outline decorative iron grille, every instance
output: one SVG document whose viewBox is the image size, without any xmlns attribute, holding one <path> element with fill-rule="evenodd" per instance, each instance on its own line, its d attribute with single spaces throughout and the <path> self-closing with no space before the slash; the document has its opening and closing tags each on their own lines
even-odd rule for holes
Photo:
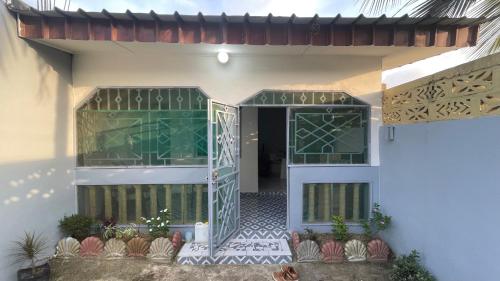
<svg viewBox="0 0 500 281">
<path fill-rule="evenodd" d="M 207 97 L 199 90 L 195 88 L 133 89 L 114 88 L 98 90 L 95 95 L 77 110 L 78 156 L 78 166 L 154 166 L 207 164 Z"/>
</svg>

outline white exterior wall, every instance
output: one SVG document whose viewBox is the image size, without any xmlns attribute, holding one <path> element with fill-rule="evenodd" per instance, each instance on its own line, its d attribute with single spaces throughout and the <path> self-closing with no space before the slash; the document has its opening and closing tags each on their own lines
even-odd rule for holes
<svg viewBox="0 0 500 281">
<path fill-rule="evenodd" d="M 198 86 L 207 94 L 218 101 L 235 105 L 265 89 L 328 90 L 342 90 L 372 105 L 371 112 L 372 123 L 371 134 L 371 165 L 379 166 L 378 143 L 378 129 L 381 123 L 381 78 L 382 58 L 365 56 L 309 56 L 243 55 L 231 56 L 228 64 L 224 65 L 217 62 L 215 55 L 157 54 L 135 54 L 95 52 L 74 56 L 73 67 L 74 91 L 79 102 L 89 95 L 96 87 L 117 86 L 143 86 L 147 87 L 160 86 Z"/>
<path fill-rule="evenodd" d="M 55 244 L 59 238 L 58 219 L 75 212 L 75 193 L 72 185 L 74 164 L 72 107 L 73 103 L 71 85 L 71 55 L 43 46 L 25 41 L 17 37 L 15 18 L 10 15 L 4 5 L 0 2 L 0 184 L 0 216 L 3 226 L 0 230 L 0 280 L 14 280 L 18 265 L 12 265 L 12 258 L 8 257 L 13 245 L 12 241 L 17 240 L 23 236 L 25 231 L 35 231 L 45 236 L 48 240 L 48 254 L 53 254 Z"/>
</svg>

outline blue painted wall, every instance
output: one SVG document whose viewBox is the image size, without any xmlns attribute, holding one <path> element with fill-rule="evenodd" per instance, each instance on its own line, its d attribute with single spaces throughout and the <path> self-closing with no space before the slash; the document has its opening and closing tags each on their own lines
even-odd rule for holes
<svg viewBox="0 0 500 281">
<path fill-rule="evenodd" d="M 381 200 L 383 210 L 393 216 L 393 228 L 384 236 L 397 254 L 408 253 L 412 248 L 420 251 L 427 267 L 441 281 L 479 281 L 500 280 L 500 116 L 470 120 L 448 121 L 414 125 L 397 126 L 395 130 L 395 142 L 387 141 L 387 128 L 382 126 L 380 134 L 380 151 L 381 159 L 380 178 Z"/>
</svg>

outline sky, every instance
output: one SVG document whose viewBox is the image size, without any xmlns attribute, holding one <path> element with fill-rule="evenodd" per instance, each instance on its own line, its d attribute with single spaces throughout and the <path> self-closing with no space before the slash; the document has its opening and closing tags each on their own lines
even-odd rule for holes
<svg viewBox="0 0 500 281">
<path fill-rule="evenodd" d="M 70 1 L 70 10 L 76 10 L 80 8 L 87 11 L 99 11 L 105 9 L 111 12 L 124 12 L 128 9 L 134 12 L 148 12 L 152 10 L 158 13 L 172 13 L 176 11 L 182 14 L 196 14 L 201 11 L 204 15 L 220 15 L 223 11 L 228 15 L 241 15 L 247 13 L 256 16 L 267 16 L 270 12 L 275 16 L 289 16 L 293 14 L 300 16 L 312 16 L 316 14 L 320 16 L 335 16 L 339 13 L 345 16 L 356 16 L 361 13 L 360 0 L 241 0 L 55 0 L 57 6 L 63 8 L 65 1 Z M 458 50 L 390 70 L 383 72 L 382 81 L 389 88 L 466 62 L 470 60 L 463 50 Z M 394 9 L 386 12 L 386 16 L 401 16 L 409 10 L 403 10 Z M 35 8 L 38 0 L 23 0 Z M 379 16 L 371 14 L 367 16 Z"/>
<path fill-rule="evenodd" d="M 360 12 L 360 3 L 356 0 L 70 0 L 70 10 L 75 10 L 81 8 L 87 11 L 100 11 L 103 9 L 113 12 L 125 12 L 126 8 L 134 12 L 148 12 L 154 10 L 158 13 L 172 13 L 176 11 L 182 14 L 196 14 L 201 11 L 204 15 L 213 14 L 218 15 L 224 12 L 229 15 L 240 15 L 248 12 L 251 15 L 267 15 L 271 13 L 276 16 L 289 16 L 294 13 L 298 16 L 311 16 L 318 14 L 321 16 L 334 16 L 340 13 L 344 16 L 357 16 Z M 66 0 L 55 0 L 57 6 L 62 8 Z M 37 0 L 25 0 L 26 3 L 36 7 Z M 386 13 L 392 16 L 397 10 Z"/>
</svg>

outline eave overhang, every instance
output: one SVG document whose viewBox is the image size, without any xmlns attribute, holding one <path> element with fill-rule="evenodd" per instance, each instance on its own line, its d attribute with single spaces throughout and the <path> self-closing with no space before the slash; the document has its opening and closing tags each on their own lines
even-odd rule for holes
<svg viewBox="0 0 500 281">
<path fill-rule="evenodd" d="M 369 18 L 362 15 L 355 17 L 343 17 L 339 14 L 335 17 L 297 17 L 293 15 L 289 17 L 274 16 L 270 14 L 266 16 L 230 16 L 223 14 L 219 16 L 205 15 L 158 14 L 153 11 L 149 13 L 134 13 L 128 10 L 124 13 L 114 13 L 104 10 L 100 12 L 72 11 L 64 11 L 57 8 L 50 11 L 41 11 L 31 8 L 16 7 L 11 5 L 9 9 L 17 18 L 19 36 L 26 39 L 47 40 L 55 39 L 67 40 L 131 42 L 148 42 L 190 44 L 267 45 L 286 46 L 386 46 L 409 47 L 452 47 L 456 48 L 474 46 L 477 42 L 479 25 L 487 20 L 483 18 L 465 18 L 427 17 L 417 18 L 406 16 Z"/>
</svg>

